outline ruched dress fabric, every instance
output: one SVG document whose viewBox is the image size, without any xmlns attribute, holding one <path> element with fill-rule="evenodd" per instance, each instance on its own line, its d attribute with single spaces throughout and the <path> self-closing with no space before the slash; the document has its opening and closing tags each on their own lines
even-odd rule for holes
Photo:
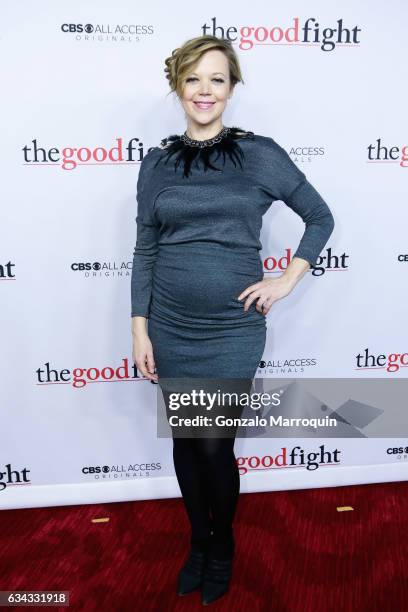
<svg viewBox="0 0 408 612">
<path fill-rule="evenodd" d="M 146 154 L 141 163 L 137 185 L 137 236 L 134 250 L 131 284 L 131 316 L 141 315 L 148 318 L 148 334 L 151 339 L 158 378 L 253 378 L 263 354 L 266 337 L 266 320 L 252 302 L 248 312 L 244 311 L 244 300 L 238 301 L 237 297 L 245 288 L 264 279 L 262 262 L 260 256 L 262 218 L 274 201 L 282 200 L 305 221 L 305 230 L 294 256 L 303 258 L 313 265 L 328 240 L 334 225 L 333 216 L 327 204 L 286 152 L 273 138 L 254 134 L 252 138 L 242 137 L 238 142 L 244 155 L 243 167 L 236 166 L 228 156 L 223 163 L 214 149 L 214 164 L 218 170 L 193 165 L 188 179 L 170 162 L 163 164 L 164 149 L 156 146 Z"/>
</svg>

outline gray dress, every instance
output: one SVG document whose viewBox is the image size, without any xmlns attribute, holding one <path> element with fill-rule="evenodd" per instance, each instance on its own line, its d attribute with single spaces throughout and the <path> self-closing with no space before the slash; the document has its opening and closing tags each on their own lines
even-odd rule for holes
<svg viewBox="0 0 408 612">
<path fill-rule="evenodd" d="M 182 165 L 176 166 L 172 158 L 165 160 L 167 147 L 176 142 L 178 152 L 188 153 L 179 136 L 171 136 L 146 154 L 141 163 L 137 185 L 137 239 L 134 251 L 131 284 L 131 316 L 141 315 L 148 318 L 148 333 L 151 340 L 158 376 L 168 378 L 253 378 L 265 348 L 266 330 L 265 316 L 257 311 L 253 301 L 248 312 L 244 311 L 244 300 L 238 302 L 237 297 L 245 288 L 263 279 L 263 268 L 260 256 L 260 233 L 263 216 L 275 200 L 282 200 L 305 221 L 305 230 L 294 256 L 303 258 L 313 265 L 326 243 L 334 227 L 334 220 L 329 207 L 282 147 L 272 138 L 230 128 L 242 154 L 243 164 L 235 163 L 233 156 L 219 154 L 228 149 L 226 141 L 206 149 L 215 169 L 197 158 L 186 178 Z"/>
</svg>

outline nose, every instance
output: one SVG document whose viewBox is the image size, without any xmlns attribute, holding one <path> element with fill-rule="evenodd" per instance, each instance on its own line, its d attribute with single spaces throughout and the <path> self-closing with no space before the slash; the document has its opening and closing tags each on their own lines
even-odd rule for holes
<svg viewBox="0 0 408 612">
<path fill-rule="evenodd" d="M 209 83 L 205 80 L 201 82 L 199 90 L 200 94 L 205 94 L 205 95 L 209 94 Z"/>
</svg>

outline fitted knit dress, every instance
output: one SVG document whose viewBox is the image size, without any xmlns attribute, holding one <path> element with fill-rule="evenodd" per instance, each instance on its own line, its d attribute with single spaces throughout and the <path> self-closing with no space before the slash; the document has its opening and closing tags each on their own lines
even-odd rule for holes
<svg viewBox="0 0 408 612">
<path fill-rule="evenodd" d="M 245 288 L 264 279 L 260 255 L 262 218 L 274 201 L 282 200 L 305 221 L 305 230 L 294 255 L 315 264 L 333 229 L 334 221 L 329 207 L 282 147 L 274 139 L 234 127 L 224 128 L 218 142 L 208 145 L 214 140 L 203 141 L 203 148 L 191 147 L 178 135 L 169 136 L 145 155 L 140 166 L 137 187 L 137 234 L 131 281 L 131 316 L 141 315 L 148 318 L 148 332 L 152 345 L 158 378 L 253 378 L 264 351 L 266 335 L 266 316 L 257 310 L 254 301 L 248 311 L 244 311 L 245 299 L 238 301 L 237 297 Z"/>
</svg>

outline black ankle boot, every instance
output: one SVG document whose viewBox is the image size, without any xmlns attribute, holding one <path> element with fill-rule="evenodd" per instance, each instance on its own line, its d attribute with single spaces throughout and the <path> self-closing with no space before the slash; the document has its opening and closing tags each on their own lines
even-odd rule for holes
<svg viewBox="0 0 408 612">
<path fill-rule="evenodd" d="M 232 565 L 233 557 L 226 559 L 217 559 L 212 556 L 208 556 L 204 571 L 202 591 L 202 604 L 207 605 L 218 599 L 228 591 L 232 573 Z"/>
<path fill-rule="evenodd" d="M 188 557 L 179 573 L 177 589 L 178 595 L 185 595 L 192 592 L 201 586 L 203 578 L 204 569 L 206 560 L 206 551 L 191 549 Z"/>
</svg>

